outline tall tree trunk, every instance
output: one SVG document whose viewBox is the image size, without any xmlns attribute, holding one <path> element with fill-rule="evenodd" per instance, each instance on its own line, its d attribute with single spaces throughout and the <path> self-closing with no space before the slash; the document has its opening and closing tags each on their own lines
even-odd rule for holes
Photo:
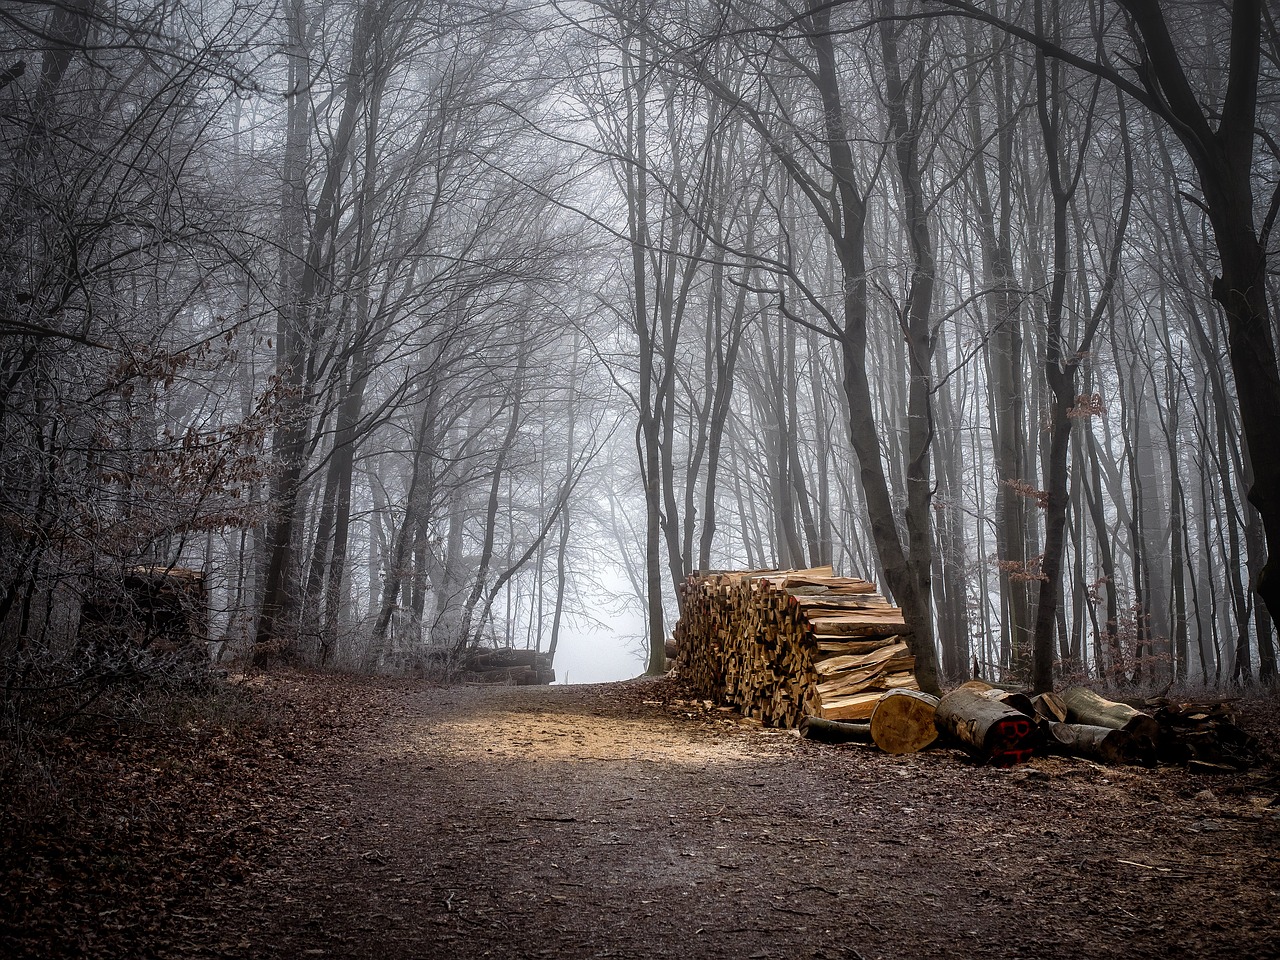
<svg viewBox="0 0 1280 960">
<path fill-rule="evenodd" d="M 1251 457 L 1254 477 L 1247 496 L 1260 515 L 1269 556 L 1253 585 L 1274 618 L 1280 617 L 1280 443 L 1280 377 L 1267 295 L 1267 253 L 1256 224 L 1254 159 L 1263 21 L 1263 0 L 1237 0 L 1230 6 L 1230 39 L 1226 91 L 1217 112 L 1211 114 L 1197 101 L 1159 0 L 1119 0 L 1132 19 L 1135 36 L 1141 39 L 1139 79 L 1147 92 L 1147 106 L 1167 120 L 1194 162 L 1219 255 L 1221 273 L 1211 288 L 1227 319 L 1229 352 L 1245 441 Z M 1274 673 L 1274 657 L 1268 667 Z"/>
<path fill-rule="evenodd" d="M 899 536 L 893 503 L 881 457 L 881 446 L 867 366 L 868 316 L 865 236 L 867 201 L 858 188 L 832 40 L 829 7 L 811 8 L 809 38 L 817 59 L 816 80 L 821 98 L 827 152 L 842 217 L 831 233 L 842 267 L 843 327 L 840 338 L 843 354 L 843 381 L 849 412 L 851 441 L 859 461 L 859 472 L 880 564 L 910 633 L 921 688 L 931 692 L 938 690 L 930 590 L 929 523 L 928 509 L 909 519 L 908 543 L 922 547 L 924 554 L 909 558 Z M 912 446 L 910 453 L 915 482 L 928 477 L 928 451 Z M 907 491 L 910 504 L 929 499 L 927 480 Z M 914 372 L 929 375 L 928 351 L 923 348 L 911 361 L 924 366 Z M 932 428 L 916 419 L 928 416 L 918 405 L 909 414 L 923 432 Z M 927 393 L 927 382 L 920 387 Z"/>
<path fill-rule="evenodd" d="M 1125 164 L 1123 205 L 1113 234 L 1107 271 L 1099 297 L 1074 349 L 1068 350 L 1063 324 L 1067 277 L 1069 207 L 1083 171 L 1083 145 L 1072 172 L 1063 154 L 1066 111 L 1060 85 L 1060 64 L 1051 68 L 1043 53 L 1036 52 L 1037 105 L 1039 121 L 1048 160 L 1047 169 L 1053 204 L 1053 262 L 1049 296 L 1046 306 L 1045 381 L 1049 389 L 1047 417 L 1049 441 L 1046 451 L 1044 489 L 1041 493 L 1045 514 L 1045 535 L 1034 633 L 1031 685 L 1037 693 L 1053 689 L 1054 634 L 1057 627 L 1063 575 L 1066 521 L 1069 504 L 1068 479 L 1068 455 L 1073 415 L 1090 411 L 1076 411 L 1076 372 L 1082 359 L 1088 355 L 1096 331 L 1107 310 L 1118 272 L 1133 194 L 1133 166 L 1124 125 L 1124 107 L 1120 108 Z M 1086 144 L 1090 137 L 1097 96 L 1096 84 L 1084 118 L 1084 127 L 1079 143 Z M 1036 0 L 1037 33 L 1045 36 L 1041 1 Z"/>
<path fill-rule="evenodd" d="M 988 339 L 988 403 L 997 487 L 996 553 L 1001 603 L 1000 625 L 1002 652 L 1007 663 L 1023 662 L 1030 644 L 1031 626 L 1029 584 L 1026 578 L 1028 525 L 1027 500 L 1018 490 L 1028 477 L 1024 418 L 1022 320 L 1011 239 L 1013 158 L 1016 119 L 1011 102 L 1009 67 L 1012 61 L 1007 54 L 997 54 L 992 65 L 996 89 L 991 99 L 996 107 L 996 169 L 999 195 L 993 199 L 985 164 L 980 156 L 972 167 L 985 284 L 990 292 L 986 296 Z M 968 98 L 969 135 L 976 148 L 988 138 L 981 111 L 982 98 L 975 95 Z M 967 29 L 972 81 L 976 92 L 979 60 Z"/>
<path fill-rule="evenodd" d="M 288 81 L 286 129 L 282 177 L 280 271 L 283 286 L 276 330 L 277 373 L 286 389 L 281 422 L 271 446 L 278 465 L 271 492 L 266 538 L 268 560 L 265 572 L 260 610 L 256 625 L 255 646 L 264 649 L 267 642 L 278 639 L 292 606 L 295 530 L 304 453 L 309 432 L 309 415 L 305 402 L 306 341 L 304 328 L 308 309 L 303 243 L 306 217 L 306 145 L 310 115 L 308 51 L 305 46 L 309 20 L 304 0 L 291 0 L 286 6 Z M 255 661 L 262 662 L 266 654 L 255 652 Z"/>
</svg>

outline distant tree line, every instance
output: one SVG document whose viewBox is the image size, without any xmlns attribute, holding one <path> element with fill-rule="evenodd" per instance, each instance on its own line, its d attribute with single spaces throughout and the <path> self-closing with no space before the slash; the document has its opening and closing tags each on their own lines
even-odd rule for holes
<svg viewBox="0 0 1280 960">
<path fill-rule="evenodd" d="M 555 647 L 563 630 L 609 619 L 620 603 L 644 612 L 646 664 L 660 670 L 683 580 L 698 569 L 825 565 L 877 579 L 906 613 L 923 684 L 980 672 L 1046 687 L 1064 675 L 1124 683 L 1273 681 L 1280 570 L 1280 399 L 1275 221 L 1280 210 L 1280 33 L 1263 3 L 907 1 L 676 3 L 642 0 L 536 5 L 378 0 L 285 0 L 258 4 L 23 2 L 0 12 L 0 640 L 7 668 L 74 658 L 80 604 L 134 566 L 189 566 L 208 575 L 214 636 L 246 656 L 371 671 L 439 667 L 477 644 Z"/>
</svg>

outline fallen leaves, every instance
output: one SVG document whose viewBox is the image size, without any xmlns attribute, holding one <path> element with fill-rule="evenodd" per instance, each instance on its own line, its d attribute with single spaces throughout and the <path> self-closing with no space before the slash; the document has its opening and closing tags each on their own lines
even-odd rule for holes
<svg viewBox="0 0 1280 960">
<path fill-rule="evenodd" d="M 292 765 L 272 739 L 284 737 L 299 755 L 322 741 L 334 723 L 281 709 L 270 686 L 234 682 L 183 689 L 114 690 L 94 713 L 64 730 L 44 731 L 34 724 L 0 733 L 0 864 L 0 955 L 15 958 L 147 956 L 182 951 L 184 933 L 216 909 L 217 891 L 245 882 L 276 830 L 262 813 L 283 800 Z"/>
</svg>

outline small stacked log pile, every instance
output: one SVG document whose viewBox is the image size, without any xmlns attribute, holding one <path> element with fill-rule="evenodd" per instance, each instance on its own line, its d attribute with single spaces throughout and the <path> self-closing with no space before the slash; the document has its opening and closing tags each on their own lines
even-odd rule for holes
<svg viewBox="0 0 1280 960">
<path fill-rule="evenodd" d="M 674 634 L 682 675 L 707 696 L 769 726 L 794 727 L 810 716 L 829 721 L 867 721 L 887 691 L 918 688 L 901 612 L 876 593 L 874 585 L 861 579 L 836 576 L 829 566 L 805 570 L 722 572 L 691 576 L 682 587 L 683 614 Z"/>
<path fill-rule="evenodd" d="M 1158 726 L 1159 734 L 1156 744 L 1157 756 L 1161 762 L 1184 764 L 1204 772 L 1244 770 L 1256 765 L 1263 756 L 1262 744 L 1235 724 L 1235 713 L 1229 700 L 1181 702 L 1164 698 L 1153 698 L 1145 703 Z"/>
<path fill-rule="evenodd" d="M 529 649 L 494 649 L 478 648 L 468 654 L 462 666 L 468 679 L 477 682 L 514 685 L 547 685 L 555 681 L 555 674 L 549 654 Z"/>
</svg>

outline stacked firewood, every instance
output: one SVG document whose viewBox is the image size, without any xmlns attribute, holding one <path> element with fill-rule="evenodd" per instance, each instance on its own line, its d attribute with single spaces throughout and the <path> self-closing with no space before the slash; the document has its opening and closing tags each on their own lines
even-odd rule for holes
<svg viewBox="0 0 1280 960">
<path fill-rule="evenodd" d="M 473 682 L 480 682 L 513 685 L 545 685 L 554 682 L 555 674 L 549 654 L 531 649 L 497 649 L 479 648 L 468 653 L 462 665 L 464 676 Z"/>
<path fill-rule="evenodd" d="M 723 572 L 690 576 L 683 586 L 683 614 L 674 634 L 682 676 L 692 682 L 703 695 L 770 726 L 794 727 L 810 716 L 833 721 L 866 720 L 888 690 L 917 689 L 902 614 L 863 579 L 836 576 L 830 566 L 804 570 Z"/>
</svg>

